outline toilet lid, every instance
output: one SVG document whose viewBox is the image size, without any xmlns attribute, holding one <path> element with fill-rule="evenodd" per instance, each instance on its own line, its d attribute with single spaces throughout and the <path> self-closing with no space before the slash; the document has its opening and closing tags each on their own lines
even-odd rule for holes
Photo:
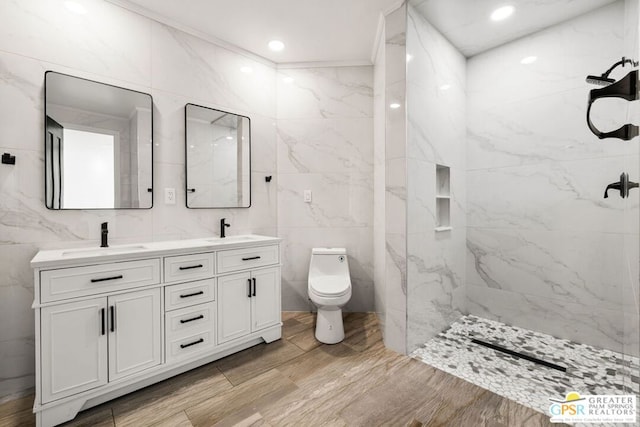
<svg viewBox="0 0 640 427">
<path fill-rule="evenodd" d="M 310 286 L 312 291 L 319 296 L 332 297 L 342 296 L 348 292 L 351 286 L 350 279 L 340 276 L 321 276 L 323 277 L 315 278 L 310 280 Z"/>
</svg>

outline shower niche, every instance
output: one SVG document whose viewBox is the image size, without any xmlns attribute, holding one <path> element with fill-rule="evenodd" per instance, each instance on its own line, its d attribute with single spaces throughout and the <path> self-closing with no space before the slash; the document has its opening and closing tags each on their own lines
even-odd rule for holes
<svg viewBox="0 0 640 427">
<path fill-rule="evenodd" d="M 446 166 L 436 164 L 436 224 L 435 231 L 438 232 L 447 231 L 451 230 L 450 211 L 450 168 Z"/>
</svg>

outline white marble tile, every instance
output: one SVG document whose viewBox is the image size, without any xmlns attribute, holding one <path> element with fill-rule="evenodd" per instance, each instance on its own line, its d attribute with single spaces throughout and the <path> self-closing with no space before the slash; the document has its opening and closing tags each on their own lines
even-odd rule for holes
<svg viewBox="0 0 640 427">
<path fill-rule="evenodd" d="M 406 157 L 407 149 L 407 131 L 405 98 L 406 84 L 405 80 L 386 86 L 385 99 L 386 116 L 385 125 L 385 133 L 386 137 L 385 144 L 385 148 L 386 152 L 385 157 L 387 161 Z M 399 108 L 390 108 L 391 104 L 398 104 Z"/>
<path fill-rule="evenodd" d="M 488 108 L 483 105 L 469 106 L 468 123 L 467 160 L 469 169 L 476 169 L 545 163 L 546 162 L 599 158 L 604 156 L 637 155 L 639 149 L 637 144 L 610 138 L 601 141 L 588 129 L 585 118 L 586 100 L 589 88 L 582 87 L 546 95 L 538 95 L 509 104 Z M 613 130 L 626 123 L 626 101 L 612 100 L 599 100 L 594 104 L 591 116 L 594 123 L 602 130 Z M 533 81 L 529 86 L 539 86 L 539 82 Z"/>
<path fill-rule="evenodd" d="M 465 294 L 465 260 L 464 253 L 466 233 L 464 229 L 455 229 L 450 232 L 433 234 L 433 232 L 409 234 L 407 239 L 408 255 L 407 294 L 407 345 L 408 351 L 413 351 L 417 346 L 441 332 L 461 316 Z"/>
<path fill-rule="evenodd" d="M 384 342 L 386 347 L 401 354 L 407 354 L 406 341 L 406 310 L 388 309 L 386 318 L 386 322 L 384 336 Z"/>
<path fill-rule="evenodd" d="M 277 161 L 277 120 L 271 117 L 268 117 L 257 114 L 249 114 L 251 119 L 251 170 L 254 172 L 261 172 L 267 174 L 275 175 L 275 171 L 279 168 Z"/>
<path fill-rule="evenodd" d="M 192 98 L 192 102 L 240 114 L 247 111 L 255 112 L 268 117 L 275 117 L 275 70 L 268 66 L 162 24 L 153 23 L 152 32 L 153 36 L 152 55 L 153 87 Z M 250 67 L 252 71 L 246 74 L 241 71 L 241 67 Z"/>
<path fill-rule="evenodd" d="M 348 257 L 350 274 L 351 278 L 366 282 L 371 282 L 373 277 L 371 229 L 367 228 L 349 227 L 332 227 L 328 228 L 314 227 L 290 227 L 282 225 L 278 229 L 279 237 L 283 238 L 282 247 L 282 275 L 284 279 L 292 281 L 306 281 L 308 277 L 308 270 L 312 247 L 346 247 Z"/>
<path fill-rule="evenodd" d="M 343 227 L 347 226 L 362 227 L 370 227 L 372 223 L 372 213 L 373 191 L 370 173 L 311 173 L 307 174 L 278 174 L 278 205 L 282 207 L 279 211 L 278 217 L 279 224 L 291 227 Z M 311 203 L 304 202 L 304 190 L 312 190 L 312 199 Z"/>
<path fill-rule="evenodd" d="M 278 71 L 277 84 L 278 96 L 277 115 L 279 119 L 307 118 L 329 118 L 333 117 L 348 118 L 373 118 L 373 68 L 369 66 L 343 67 L 284 69 Z"/>
<path fill-rule="evenodd" d="M 467 64 L 469 104 L 470 109 L 475 108 L 475 102 L 480 102 L 485 106 L 504 105 L 520 100 L 524 100 L 577 88 L 582 88 L 584 92 L 583 103 L 586 99 L 587 91 L 594 87 L 584 83 L 587 75 L 600 75 L 624 55 L 623 45 L 624 2 L 616 2 L 611 5 L 498 47 L 470 58 Z M 537 55 L 537 61 L 528 65 L 520 64 L 521 58 Z"/>
<path fill-rule="evenodd" d="M 396 83 L 401 83 L 405 81 L 406 75 L 406 40 L 407 18 L 407 7 L 404 5 L 385 16 L 385 29 L 384 33 L 385 41 L 385 79 L 387 87 L 389 87 Z"/>
<path fill-rule="evenodd" d="M 408 178 L 406 207 L 407 211 L 407 233 L 429 232 L 431 235 L 436 226 L 436 165 L 431 162 L 409 158 L 407 161 L 407 174 Z"/>
<path fill-rule="evenodd" d="M 618 310 L 609 310 L 597 307 L 542 297 L 511 292 L 507 290 L 467 286 L 467 309 L 470 314 L 545 333 L 561 338 L 583 343 L 618 352 L 623 352 L 623 313 Z"/>
<path fill-rule="evenodd" d="M 632 233 L 638 230 L 638 221 L 625 221 L 625 216 L 638 218 L 638 195 L 631 194 L 628 199 L 623 199 L 614 191 L 610 191 L 608 199 L 603 198 L 605 188 L 610 183 L 619 181 L 619 176 L 625 167 L 625 157 L 609 157 L 605 158 L 481 170 L 467 171 L 468 221 L 469 226 L 553 230 L 596 231 L 611 233 Z M 636 169 L 629 165 L 627 171 L 633 178 L 639 175 L 636 162 Z"/>
<path fill-rule="evenodd" d="M 315 311 L 316 309 L 308 297 L 308 284 L 306 280 L 290 280 L 283 277 L 281 285 L 282 287 L 282 311 Z"/>
<path fill-rule="evenodd" d="M 406 235 L 402 234 L 386 233 L 386 264 L 385 273 L 386 295 L 386 305 L 389 310 L 394 310 L 406 312 L 407 302 L 407 240 Z"/>
<path fill-rule="evenodd" d="M 483 229 L 470 227 L 467 231 L 467 284 L 481 290 L 498 289 L 521 294 L 527 294 L 590 307 L 599 307 L 620 311 L 624 305 L 634 304 L 632 299 L 625 298 L 623 273 L 626 266 L 623 258 L 624 236 L 620 234 L 552 231 L 554 232 L 500 229 Z"/>
<path fill-rule="evenodd" d="M 465 58 L 433 27 L 410 7 L 408 16 L 407 53 L 411 59 L 407 61 L 407 85 L 408 157 L 430 161 L 448 166 L 464 169 L 465 165 L 466 120 L 465 115 L 466 96 L 465 91 Z"/>
<path fill-rule="evenodd" d="M 28 390 L 33 388 L 35 383 L 34 367 L 35 365 L 35 351 L 33 337 L 2 341 L 0 341 L 0 397 L 8 396 L 17 394 L 19 392 Z"/>
<path fill-rule="evenodd" d="M 386 233 L 406 233 L 407 227 L 406 221 L 407 203 L 407 183 L 406 159 L 399 158 L 386 161 L 385 173 L 386 175 L 385 200 L 385 227 Z"/>
<path fill-rule="evenodd" d="M 365 173 L 373 171 L 373 122 L 371 118 L 335 118 L 333 119 L 284 119 L 278 121 L 278 169 L 280 173 L 344 172 L 349 171 Z"/>
<path fill-rule="evenodd" d="M 139 84 L 148 85 L 151 79 L 151 20 L 104 1 L 96 0 L 87 0 L 82 3 L 88 12 L 83 15 L 74 14 L 58 2 L 46 2 L 34 0 L 7 0 L 0 3 L 0 16 L 4 16 L 2 32 L 0 39 L 0 50 L 39 59 L 79 70 L 95 73 L 99 75 L 114 77 Z"/>
</svg>

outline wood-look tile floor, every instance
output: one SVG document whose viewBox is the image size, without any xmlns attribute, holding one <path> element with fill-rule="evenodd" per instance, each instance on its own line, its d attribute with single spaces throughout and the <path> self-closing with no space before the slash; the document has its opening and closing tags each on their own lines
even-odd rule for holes
<svg viewBox="0 0 640 427">
<path fill-rule="evenodd" d="M 283 317 L 283 338 L 277 342 L 259 345 L 178 376 L 82 412 L 65 426 L 165 426 L 169 427 L 234 426 L 472 426 L 551 426 L 546 416 L 430 366 L 387 349 L 383 345 L 374 313 L 345 313 L 345 341 L 335 345 L 322 345 L 314 339 L 314 314 L 302 312 L 284 312 Z M 0 427 L 34 425 L 34 417 L 31 411 L 33 396 L 29 396 L 0 405 Z"/>
</svg>

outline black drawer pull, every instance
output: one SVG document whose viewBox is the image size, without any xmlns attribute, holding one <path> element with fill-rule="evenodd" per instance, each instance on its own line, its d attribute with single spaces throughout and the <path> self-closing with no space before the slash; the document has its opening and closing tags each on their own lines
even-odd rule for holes
<svg viewBox="0 0 640 427">
<path fill-rule="evenodd" d="M 254 256 L 252 257 L 242 258 L 242 261 L 246 261 L 251 260 L 259 259 L 262 257 L 260 256 Z"/>
<path fill-rule="evenodd" d="M 180 298 L 186 298 L 190 297 L 204 294 L 204 291 L 199 291 L 197 292 L 196 292 L 188 294 L 180 295 Z"/>
<path fill-rule="evenodd" d="M 116 321 L 115 316 L 116 316 L 115 311 L 115 305 L 111 306 L 110 307 L 110 313 L 111 321 L 110 330 L 111 332 L 115 332 L 116 325 Z"/>
<path fill-rule="evenodd" d="M 204 342 L 204 340 L 205 339 L 201 338 L 199 340 L 186 344 L 182 344 L 179 346 L 183 349 L 200 343 Z"/>
<path fill-rule="evenodd" d="M 106 325 L 105 312 L 105 308 L 103 308 L 99 311 L 101 311 L 101 335 L 105 335 L 106 331 Z"/>
<path fill-rule="evenodd" d="M 121 279 L 123 278 L 123 275 L 117 275 L 119 276 L 108 277 L 96 279 L 91 279 L 91 283 L 93 283 L 105 281 Z"/>
<path fill-rule="evenodd" d="M 183 266 L 179 267 L 179 270 L 187 270 L 192 269 L 201 268 L 204 266 L 201 264 L 197 264 L 199 265 L 187 266 Z"/>
<path fill-rule="evenodd" d="M 199 316 L 193 318 L 187 319 L 181 319 L 180 322 L 181 323 L 183 324 L 186 323 L 202 319 L 205 317 L 203 315 L 199 315 Z"/>
</svg>

